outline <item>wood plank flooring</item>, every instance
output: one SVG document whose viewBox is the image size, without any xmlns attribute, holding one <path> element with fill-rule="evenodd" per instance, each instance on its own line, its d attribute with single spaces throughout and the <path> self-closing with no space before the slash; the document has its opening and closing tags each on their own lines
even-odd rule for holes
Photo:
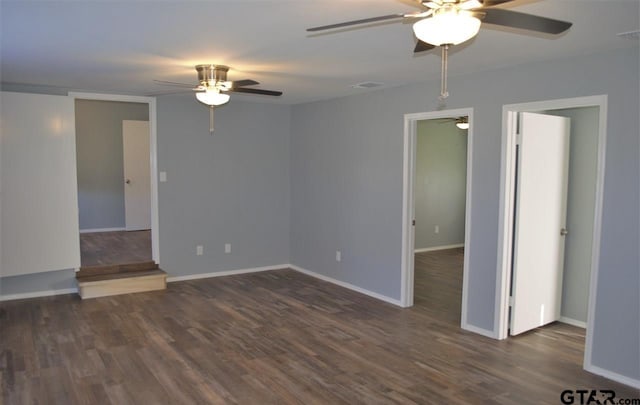
<svg viewBox="0 0 640 405">
<path fill-rule="evenodd" d="M 447 284 L 446 278 L 416 271 L 416 307 L 403 309 L 284 268 L 268 272 L 171 283 L 166 291 L 125 295 L 82 301 L 75 295 L 69 295 L 0 303 L 0 398 L 4 404 L 42 403 L 61 404 L 444 404 L 558 404 L 562 390 L 583 388 L 614 389 L 620 398 L 640 397 L 640 392 L 585 372 L 581 368 L 584 337 L 582 329 L 559 324 L 504 341 L 497 341 L 460 330 L 455 314 L 457 297 L 450 298 L 437 283 Z M 418 261 L 438 263 L 442 272 L 452 258 L 418 257 Z M 443 294 L 450 304 L 436 304 L 432 294 Z"/>
<path fill-rule="evenodd" d="M 80 234 L 81 258 L 81 266 L 94 266 L 142 262 L 152 260 L 151 245 L 151 233 L 148 229 L 141 231 L 121 231 L 107 232 L 85 233 Z"/>
</svg>

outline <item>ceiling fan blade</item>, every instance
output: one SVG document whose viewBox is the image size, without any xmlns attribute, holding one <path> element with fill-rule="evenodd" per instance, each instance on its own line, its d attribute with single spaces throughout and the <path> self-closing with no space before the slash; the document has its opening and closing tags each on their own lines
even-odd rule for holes
<svg viewBox="0 0 640 405">
<path fill-rule="evenodd" d="M 168 95 L 192 93 L 192 89 L 186 89 L 184 90 L 166 91 L 149 93 L 144 96 L 152 97 Z"/>
<path fill-rule="evenodd" d="M 245 88 L 233 88 L 227 91 L 231 92 L 242 93 L 256 94 L 272 96 L 280 96 L 284 93 L 281 91 L 276 91 L 259 89 Z"/>
<path fill-rule="evenodd" d="M 533 15 L 524 13 L 516 12 L 510 10 L 496 9 L 483 9 L 485 15 L 482 21 L 485 23 L 523 29 L 551 34 L 559 34 L 569 29 L 573 23 Z"/>
<path fill-rule="evenodd" d="M 244 79 L 246 80 L 242 80 L 232 81 L 232 88 L 242 87 L 246 86 L 257 85 L 259 84 L 259 82 L 249 79 Z"/>
<path fill-rule="evenodd" d="M 483 0 L 482 3 L 483 7 L 491 7 L 502 4 L 514 1 L 515 0 Z"/>
<path fill-rule="evenodd" d="M 414 52 L 415 53 L 431 50 L 432 49 L 436 47 L 433 45 L 420 40 L 419 39 L 415 47 Z"/>
<path fill-rule="evenodd" d="M 189 88 L 194 89 L 197 85 L 183 83 L 160 80 L 158 80 L 154 79 L 153 82 L 162 85 L 176 86 Z"/>
<path fill-rule="evenodd" d="M 350 21 L 328 25 L 309 28 L 305 31 L 314 32 L 332 29 L 351 26 L 376 22 L 395 19 L 403 18 L 405 14 L 393 14 L 382 16 L 369 18 Z"/>
</svg>

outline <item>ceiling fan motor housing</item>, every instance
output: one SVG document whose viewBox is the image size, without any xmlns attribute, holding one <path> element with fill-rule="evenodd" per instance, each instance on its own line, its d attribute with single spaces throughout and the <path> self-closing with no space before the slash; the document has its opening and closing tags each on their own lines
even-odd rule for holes
<svg viewBox="0 0 640 405">
<path fill-rule="evenodd" d="M 198 74 L 198 79 L 201 85 L 206 87 L 213 86 L 220 82 L 227 82 L 227 73 L 230 67 L 222 65 L 210 65 L 204 64 L 202 65 L 198 65 L 195 67 Z"/>
</svg>

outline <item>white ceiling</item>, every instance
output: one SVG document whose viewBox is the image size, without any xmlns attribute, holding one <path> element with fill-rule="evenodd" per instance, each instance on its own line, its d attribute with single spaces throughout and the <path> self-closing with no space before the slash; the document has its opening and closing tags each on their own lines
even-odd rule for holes
<svg viewBox="0 0 640 405">
<path fill-rule="evenodd" d="M 234 98 L 292 104 L 371 91 L 351 88 L 353 84 L 369 81 L 384 83 L 384 87 L 393 87 L 440 78 L 440 56 L 437 50 L 414 56 L 413 49 L 415 43 L 410 24 L 398 21 L 310 36 L 304 29 L 314 26 L 394 13 L 418 10 L 411 0 L 317 0 L 97 1 L 93 0 L 75 1 L 1 1 L 1 82 L 51 86 L 86 91 L 146 95 L 175 90 L 152 83 L 152 79 L 197 83 L 194 65 L 205 63 L 230 65 L 229 80 L 258 79 L 261 88 L 285 91 L 281 98 L 235 94 Z M 617 33 L 639 29 L 640 0 L 516 0 L 503 8 L 574 22 L 569 32 L 556 38 L 527 32 L 484 25 L 478 36 L 464 45 L 456 47 L 450 57 L 450 80 L 455 80 L 455 75 L 624 47 L 638 47 L 638 40 L 617 38 Z"/>
</svg>

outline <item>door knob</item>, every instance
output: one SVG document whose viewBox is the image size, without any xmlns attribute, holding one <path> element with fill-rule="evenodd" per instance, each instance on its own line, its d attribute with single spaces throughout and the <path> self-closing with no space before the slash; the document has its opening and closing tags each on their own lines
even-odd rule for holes
<svg viewBox="0 0 640 405">
<path fill-rule="evenodd" d="M 125 183 L 127 184 L 131 184 L 131 180 L 130 179 L 126 179 Z"/>
<path fill-rule="evenodd" d="M 566 228 L 562 228 L 560 232 L 560 235 L 565 236 L 568 234 L 568 230 Z"/>
</svg>

